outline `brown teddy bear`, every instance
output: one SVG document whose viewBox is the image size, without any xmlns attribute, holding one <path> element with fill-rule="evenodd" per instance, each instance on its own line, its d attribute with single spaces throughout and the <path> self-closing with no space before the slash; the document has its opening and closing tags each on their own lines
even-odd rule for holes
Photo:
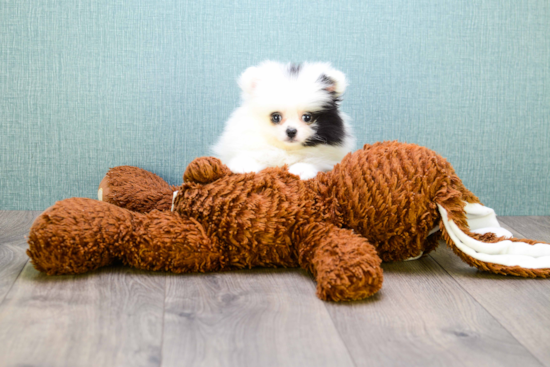
<svg viewBox="0 0 550 367">
<path fill-rule="evenodd" d="M 479 204 L 478 198 L 465 188 L 449 163 L 430 149 L 411 144 L 386 142 L 370 145 L 347 156 L 332 171 L 318 174 L 315 178 L 303 182 L 284 168 L 268 168 L 258 173 L 234 174 L 216 158 L 197 158 L 189 165 L 183 177 L 184 183 L 178 188 L 169 185 L 156 175 L 138 168 L 126 166 L 111 169 L 100 184 L 99 199 L 70 198 L 56 203 L 37 218 L 30 231 L 28 254 L 35 268 L 50 275 L 84 273 L 118 261 L 140 269 L 176 272 L 202 272 L 257 267 L 301 267 L 311 272 L 317 281 L 317 294 L 321 299 L 334 301 L 362 299 L 375 293 L 381 288 L 383 277 L 380 261 L 400 261 L 419 257 L 435 249 L 440 236 L 467 263 L 485 271 L 528 277 L 547 277 L 550 273 L 550 245 L 529 240 L 512 238 L 510 233 L 500 227 L 492 210 Z"/>
</svg>

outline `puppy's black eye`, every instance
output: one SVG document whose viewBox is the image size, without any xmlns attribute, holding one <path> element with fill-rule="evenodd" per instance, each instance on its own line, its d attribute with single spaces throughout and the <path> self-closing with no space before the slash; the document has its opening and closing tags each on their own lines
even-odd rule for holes
<svg viewBox="0 0 550 367">
<path fill-rule="evenodd" d="M 307 113 L 302 115 L 302 120 L 307 123 L 311 122 L 312 120 L 312 115 Z"/>
<path fill-rule="evenodd" d="M 275 112 L 271 114 L 271 121 L 276 124 L 280 123 L 282 121 L 282 117 L 280 113 L 276 112 Z"/>
</svg>

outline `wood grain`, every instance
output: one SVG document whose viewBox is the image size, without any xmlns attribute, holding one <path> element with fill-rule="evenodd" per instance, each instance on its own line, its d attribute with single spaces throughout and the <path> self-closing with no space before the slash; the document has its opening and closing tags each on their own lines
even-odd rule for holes
<svg viewBox="0 0 550 367">
<path fill-rule="evenodd" d="M 161 357 L 161 336 L 165 279 L 163 275 L 141 272 L 126 268 L 108 268 L 82 276 L 67 276 L 49 277 L 38 272 L 28 263 L 0 307 L 0 354 L 3 366 L 141 366 L 159 366 Z"/>
<path fill-rule="evenodd" d="M 460 285 L 465 290 L 473 297 L 505 328 L 523 345 L 546 366 L 550 366 L 550 313 L 549 309 L 550 301 L 550 279 L 529 279 L 494 275 L 482 272 L 470 267 L 464 263 L 448 249 L 443 248 L 431 255 Z M 526 237 L 550 242 L 550 217 L 499 217 L 502 226 L 510 230 L 518 238 Z"/>
<path fill-rule="evenodd" d="M 511 228 L 519 233 L 524 237 L 544 241 L 550 243 L 550 216 L 506 216 L 497 218 L 503 225 Z"/>
<path fill-rule="evenodd" d="M 440 266 L 428 257 L 416 261 L 384 264 L 385 278 L 384 287 L 378 295 L 365 301 L 346 304 L 327 303 L 326 306 L 356 365 L 357 366 L 463 366 L 467 365 L 496 366 L 540 365 L 538 361 L 496 320 L 468 294 L 457 285 Z"/>
<path fill-rule="evenodd" d="M 340 304 L 322 302 L 315 297 L 315 283 L 309 275 L 298 269 L 262 269 L 210 274 L 177 275 L 139 271 L 122 267 L 112 267 L 80 276 L 47 277 L 34 270 L 27 260 L 25 235 L 38 212 L 0 211 L 0 366 L 280 366 L 433 366 L 476 365 L 483 366 L 550 365 L 550 311 L 550 280 L 523 279 L 486 274 L 469 267 L 444 247 L 419 261 L 384 264 L 385 282 L 382 291 L 376 296 L 365 301 Z M 518 238 L 524 236 L 550 242 L 550 217 L 498 217 Z"/>
<path fill-rule="evenodd" d="M 163 352 L 163 366 L 354 366 L 346 347 L 336 331 L 323 302 L 316 298 L 314 280 L 307 274 L 297 269 L 268 270 L 264 269 L 215 274 L 172 276 L 168 277 Z"/>
<path fill-rule="evenodd" d="M 27 247 L 26 240 L 26 236 L 33 221 L 40 212 L 28 211 L 0 211 L 0 306 L 28 260 L 28 258 L 25 252 Z"/>
</svg>

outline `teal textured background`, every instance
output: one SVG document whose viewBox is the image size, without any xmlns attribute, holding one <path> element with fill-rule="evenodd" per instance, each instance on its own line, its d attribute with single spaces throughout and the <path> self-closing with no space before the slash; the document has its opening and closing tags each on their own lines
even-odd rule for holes
<svg viewBox="0 0 550 367">
<path fill-rule="evenodd" d="M 235 80 L 245 68 L 266 59 L 285 61 L 329 61 L 347 74 L 350 84 L 342 108 L 352 117 L 359 144 L 394 139 L 422 144 L 447 157 L 467 186 L 500 215 L 550 215 L 550 6 L 548 0 L 438 1 L 275 1 L 268 0 L 222 1 L 98 0 L 94 1 L 0 0 L 0 209 L 43 209 L 58 200 L 73 196 L 96 197 L 97 185 L 109 167 L 126 164 L 135 165 L 155 172 L 173 184 L 180 183 L 183 170 L 192 159 L 209 153 L 208 149 L 221 131 L 225 120 L 238 103 L 239 93 Z"/>
</svg>

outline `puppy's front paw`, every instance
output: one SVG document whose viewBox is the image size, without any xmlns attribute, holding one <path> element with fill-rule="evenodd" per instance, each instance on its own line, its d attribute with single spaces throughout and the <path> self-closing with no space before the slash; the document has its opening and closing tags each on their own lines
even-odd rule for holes
<svg viewBox="0 0 550 367">
<path fill-rule="evenodd" d="M 246 157 L 236 157 L 231 160 L 228 164 L 228 168 L 234 173 L 241 173 L 258 172 L 265 168 L 253 159 Z"/>
<path fill-rule="evenodd" d="M 296 175 L 300 176 L 301 181 L 302 180 L 307 180 L 315 177 L 319 171 L 314 165 L 306 163 L 297 163 L 289 167 L 289 172 Z"/>
</svg>

